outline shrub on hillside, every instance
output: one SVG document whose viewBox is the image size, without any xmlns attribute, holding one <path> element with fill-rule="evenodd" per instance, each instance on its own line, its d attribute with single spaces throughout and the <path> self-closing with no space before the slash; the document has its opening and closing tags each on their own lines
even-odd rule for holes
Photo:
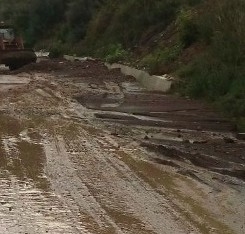
<svg viewBox="0 0 245 234">
<path fill-rule="evenodd" d="M 129 56 L 129 52 L 124 49 L 121 44 L 117 43 L 119 44 L 111 44 L 107 46 L 101 48 L 97 51 L 96 55 L 100 57 L 101 58 L 105 59 L 106 62 L 112 63 L 126 60 Z"/>
<path fill-rule="evenodd" d="M 167 65 L 173 62 L 180 54 L 182 50 L 182 45 L 178 44 L 175 45 L 171 47 L 162 48 L 158 48 L 153 51 L 153 52 L 145 56 L 140 62 L 140 66 L 145 67 L 146 67 L 149 72 L 152 73 L 158 73 L 161 68 L 163 65 Z"/>
<path fill-rule="evenodd" d="M 237 117 L 241 116 L 245 117 L 245 78 L 244 80 L 245 73 L 241 74 L 243 76 L 235 80 L 230 84 L 231 86 L 229 91 L 224 97 L 220 97 L 218 100 L 223 110 L 231 116 L 233 116 Z"/>
<path fill-rule="evenodd" d="M 56 43 L 53 43 L 50 48 L 49 51 L 49 57 L 52 58 L 59 58 L 63 57 L 64 54 L 70 50 L 63 44 L 59 42 Z"/>
<path fill-rule="evenodd" d="M 194 97 L 202 98 L 206 98 L 217 103 L 224 111 L 230 115 L 237 117 L 241 116 L 245 116 L 245 29 L 244 25 L 245 19 L 245 1 L 243 0 L 232 1 L 224 0 L 215 0 L 212 5 L 212 13 L 208 12 L 213 24 L 208 23 L 209 30 L 211 33 L 210 42 L 205 56 L 199 57 L 197 61 L 193 62 L 189 68 L 180 75 L 185 78 L 186 82 L 186 93 Z M 200 17 L 207 17 L 204 15 Z"/>
<path fill-rule="evenodd" d="M 177 21 L 178 28 L 180 40 L 184 47 L 188 47 L 192 44 L 198 40 L 199 35 L 198 26 L 196 22 L 195 21 L 194 13 L 190 10 L 188 10 L 182 9 L 179 14 Z"/>
</svg>

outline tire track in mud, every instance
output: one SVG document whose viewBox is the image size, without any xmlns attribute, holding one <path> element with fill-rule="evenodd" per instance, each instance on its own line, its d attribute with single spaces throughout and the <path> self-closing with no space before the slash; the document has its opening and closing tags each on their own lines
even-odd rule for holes
<svg viewBox="0 0 245 234">
<path fill-rule="evenodd" d="M 136 175 L 120 158 L 116 153 L 117 144 L 108 138 L 91 136 L 93 135 L 79 127 L 79 134 L 74 138 L 69 139 L 67 136 L 57 135 L 44 144 L 45 152 L 47 159 L 46 171 L 55 192 L 59 194 L 62 199 L 72 212 L 77 223 L 82 222 L 92 233 L 164 233 L 183 233 L 189 233 L 192 225 L 183 224 L 179 216 L 168 203 L 163 196 L 159 194 L 148 184 Z"/>
<path fill-rule="evenodd" d="M 88 233 L 84 232 L 76 231 L 73 225 L 73 220 L 69 220 L 68 215 L 68 209 L 57 199 L 56 195 L 48 192 L 46 193 L 35 188 L 31 182 L 28 184 L 21 182 L 14 176 L 10 175 L 9 181 L 1 178 L 1 194 L 0 198 L 1 202 L 0 214 L 1 220 L 0 233 L 8 233 L 8 234 L 25 233 L 32 234 L 37 233 L 61 233 L 59 234 L 68 233 Z M 3 178 L 7 178 L 5 174 Z"/>
<path fill-rule="evenodd" d="M 78 176 L 75 168 L 69 158 L 65 149 L 63 139 L 59 137 L 53 140 L 55 141 L 49 143 L 44 146 L 47 159 L 46 172 L 50 179 L 51 184 L 54 190 L 59 194 L 62 201 L 68 206 L 71 211 L 71 215 L 77 225 L 78 229 L 82 223 L 87 220 L 91 222 L 96 223 L 101 230 L 101 233 L 107 233 L 113 229 L 112 231 L 117 233 L 121 233 L 120 229 L 117 226 L 106 214 L 106 213 L 100 205 L 96 200 L 91 194 L 86 186 L 83 182 Z M 92 224 L 87 223 L 88 227 Z M 105 232 L 102 230 L 106 228 Z"/>
<path fill-rule="evenodd" d="M 168 205 L 168 201 L 161 195 L 148 183 L 138 176 L 137 173 L 128 167 L 124 160 L 120 159 L 119 145 L 103 131 L 97 129 L 96 131 L 102 131 L 98 134 L 93 132 L 88 125 L 74 124 L 74 120 L 64 119 L 60 116 L 43 122 L 39 130 L 44 131 L 42 144 L 46 154 L 42 156 L 47 159 L 43 163 L 45 166 L 45 173 L 57 198 L 66 213 L 66 217 L 57 217 L 58 221 L 66 223 L 70 227 L 72 231 L 63 231 L 66 233 L 103 233 L 107 234 L 112 233 L 162 233 L 163 229 L 168 233 L 188 233 L 192 228 L 188 222 L 182 220 L 174 209 Z M 46 120 L 46 108 L 40 108 L 40 115 Z M 57 112 L 56 109 L 62 107 L 61 103 L 57 106 L 48 106 L 48 109 Z M 75 129 L 67 131 L 70 125 L 76 126 Z M 25 106 L 25 110 L 31 108 Z M 54 133 L 55 137 L 48 137 L 53 135 Z"/>
</svg>

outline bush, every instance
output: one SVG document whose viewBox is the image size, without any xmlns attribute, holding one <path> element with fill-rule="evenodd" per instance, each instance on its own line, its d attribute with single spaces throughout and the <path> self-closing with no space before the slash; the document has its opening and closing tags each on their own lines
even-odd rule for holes
<svg viewBox="0 0 245 234">
<path fill-rule="evenodd" d="M 245 130 L 245 118 L 244 117 L 237 119 L 236 123 L 237 121 L 237 129 L 239 132 L 243 132 L 244 134 Z"/>
<path fill-rule="evenodd" d="M 110 45 L 101 49 L 97 52 L 98 56 L 101 57 L 106 60 L 106 62 L 112 63 L 121 61 L 125 60 L 130 56 L 129 52 L 124 49 L 123 48 L 121 44 L 110 44 Z"/>
<path fill-rule="evenodd" d="M 197 98 L 205 98 L 213 102 L 228 115 L 239 119 L 245 116 L 245 33 L 245 29 L 244 25 L 245 17 L 244 13 L 245 9 L 245 4 L 244 0 L 237 0 L 236 2 L 225 0 L 215 0 L 212 4 L 211 10 L 199 16 L 199 20 L 197 25 L 199 30 L 205 29 L 204 33 L 199 34 L 204 41 L 208 42 L 205 54 L 194 61 L 185 68 L 178 72 L 179 76 L 184 78 L 184 94 Z M 188 30 L 182 30 L 182 35 L 185 35 Z M 184 19 L 188 18 L 184 13 Z M 182 40 L 188 38 L 183 36 Z M 184 20 L 182 22 L 189 22 Z M 210 20 L 204 20 L 208 18 Z"/>
<path fill-rule="evenodd" d="M 225 112 L 231 116 L 237 117 L 244 116 L 245 116 L 245 79 L 242 77 L 239 78 L 235 80 L 230 84 L 231 86 L 229 91 L 224 97 L 220 97 L 218 100 L 218 101 L 224 112 Z"/>
<path fill-rule="evenodd" d="M 144 57 L 140 62 L 140 66 L 145 67 L 146 67 L 149 72 L 153 73 L 157 73 L 161 68 L 161 66 L 166 65 L 175 61 L 180 54 L 182 50 L 182 45 L 178 44 L 175 45 L 171 47 L 161 48 L 157 48 L 156 50 L 149 54 Z"/>
<path fill-rule="evenodd" d="M 66 46 L 60 43 L 56 43 L 52 45 L 49 50 L 49 57 L 52 58 L 59 58 L 64 57 L 62 56 L 66 53 L 64 52 L 67 52 L 67 48 L 65 47 Z"/>
<path fill-rule="evenodd" d="M 179 32 L 180 42 L 185 46 L 183 47 L 188 47 L 192 44 L 198 40 L 199 34 L 198 27 L 195 21 L 194 13 L 190 10 L 181 10 L 179 15 L 177 19 L 177 23 Z"/>
<path fill-rule="evenodd" d="M 196 98 L 204 98 L 210 101 L 215 103 L 223 112 L 232 117 L 236 117 L 245 116 L 245 70 L 241 67 L 236 65 L 223 63 L 223 62 L 210 56 L 210 54 L 207 54 L 190 65 L 178 72 L 178 75 L 183 78 L 185 82 L 184 89 L 184 94 Z"/>
<path fill-rule="evenodd" d="M 192 64 L 191 76 L 186 78 L 188 79 L 186 90 L 188 95 L 192 96 L 196 98 L 206 97 L 210 100 L 215 100 L 217 97 L 225 95 L 229 89 L 230 81 L 232 78 L 232 69 L 225 66 L 207 55 L 201 58 L 200 58 Z"/>
</svg>

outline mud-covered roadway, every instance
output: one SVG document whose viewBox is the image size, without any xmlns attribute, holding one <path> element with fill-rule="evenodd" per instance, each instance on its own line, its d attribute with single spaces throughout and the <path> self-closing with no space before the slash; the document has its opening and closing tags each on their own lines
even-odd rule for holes
<svg viewBox="0 0 245 234">
<path fill-rule="evenodd" d="M 202 233 L 245 233 L 245 142 L 235 137 L 234 125 L 202 103 L 169 95 L 148 92 L 131 77 L 124 76 L 117 70 L 108 71 L 100 61 L 69 62 L 64 60 L 54 61 L 45 60 L 13 72 L 2 69 L 0 73 L 0 234 L 33 233 L 97 233 L 101 234 L 124 233 L 146 234 L 155 233 L 159 234 Z"/>
</svg>

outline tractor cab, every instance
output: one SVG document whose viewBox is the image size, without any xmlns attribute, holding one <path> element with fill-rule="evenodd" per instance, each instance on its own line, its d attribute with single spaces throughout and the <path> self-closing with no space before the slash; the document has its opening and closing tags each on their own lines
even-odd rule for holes
<svg viewBox="0 0 245 234">
<path fill-rule="evenodd" d="M 11 26 L 7 25 L 5 25 L 2 21 L 0 24 L 0 48 L 1 50 L 16 49 L 22 49 L 24 48 L 22 39 L 20 37 L 16 37 L 14 30 Z"/>
<path fill-rule="evenodd" d="M 15 37 L 15 34 L 13 28 L 6 26 L 1 26 L 0 24 L 0 37 L 3 38 L 4 41 L 8 41 L 9 42 L 13 41 Z"/>
</svg>

